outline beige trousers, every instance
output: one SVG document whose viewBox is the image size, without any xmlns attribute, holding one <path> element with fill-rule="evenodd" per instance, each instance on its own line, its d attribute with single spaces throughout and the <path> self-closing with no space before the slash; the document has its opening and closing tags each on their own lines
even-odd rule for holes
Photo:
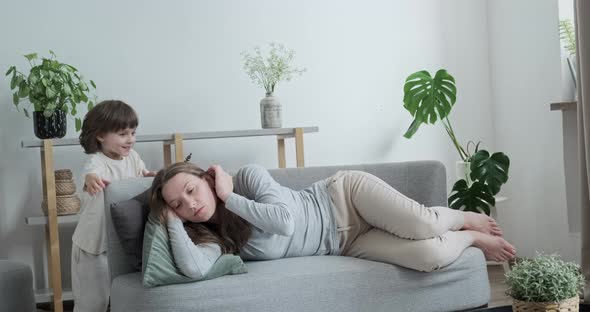
<svg viewBox="0 0 590 312">
<path fill-rule="evenodd" d="M 334 211 L 340 242 L 340 250 L 342 255 L 395 264 L 408 268 L 428 272 L 436 270 L 449 264 L 459 257 L 463 250 L 474 243 L 471 235 L 460 230 L 464 223 L 463 212 L 444 207 L 426 207 L 407 197 L 376 176 L 360 171 L 339 171 L 327 180 L 328 191 L 334 204 Z"/>
<path fill-rule="evenodd" d="M 81 249 L 76 244 L 72 244 L 72 262 L 71 267 L 72 289 L 74 300 L 74 312 L 106 312 L 109 304 L 110 286 L 110 279 L 108 270 L 107 257 L 106 252 L 96 255 L 88 253 Z"/>
</svg>

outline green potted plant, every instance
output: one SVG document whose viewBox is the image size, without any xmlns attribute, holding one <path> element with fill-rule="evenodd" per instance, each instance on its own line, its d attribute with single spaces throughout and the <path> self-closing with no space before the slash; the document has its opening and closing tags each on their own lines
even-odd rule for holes
<svg viewBox="0 0 590 312">
<path fill-rule="evenodd" d="M 414 119 L 404 136 L 409 139 L 414 135 L 422 124 L 433 124 L 440 120 L 449 136 L 461 159 L 457 166 L 465 172 L 457 175 L 461 177 L 454 185 L 448 203 L 451 208 L 490 214 L 491 207 L 495 206 L 496 200 L 494 196 L 500 191 L 502 185 L 508 181 L 509 158 L 502 152 L 490 154 L 487 150 L 479 149 L 479 143 L 468 142 L 465 149 L 459 142 L 450 123 L 449 115 L 456 101 L 457 95 L 457 90 L 454 77 L 445 70 L 440 68 L 433 78 L 429 72 L 424 70 L 416 72 L 407 77 L 404 86 L 404 106 L 410 113 Z M 470 144 L 475 147 L 472 154 L 469 149 Z"/>
<path fill-rule="evenodd" d="M 253 53 L 241 52 L 244 59 L 244 69 L 254 83 L 264 87 L 267 95 L 260 101 L 261 123 L 263 128 L 280 128 L 282 125 L 282 106 L 278 99 L 274 94 L 275 88 L 278 82 L 283 81 L 289 81 L 293 78 L 302 74 L 306 69 L 300 69 L 293 67 L 292 62 L 294 58 L 294 50 L 288 49 L 283 44 L 269 43 L 269 53 L 265 56 L 259 47 L 255 47 Z"/>
<path fill-rule="evenodd" d="M 562 19 L 559 23 L 560 38 L 564 45 L 565 50 L 568 52 L 567 61 L 570 73 L 575 87 L 576 85 L 576 43 L 575 32 L 574 28 L 570 19 Z"/>
<path fill-rule="evenodd" d="M 75 67 L 58 61 L 56 55 L 50 50 L 51 58 L 41 58 L 41 63 L 37 64 L 38 57 L 36 53 L 28 54 L 24 56 L 28 61 L 31 67 L 28 74 L 21 73 L 15 66 L 11 66 L 6 73 L 6 76 L 11 76 L 10 89 L 14 91 L 13 96 L 13 103 L 18 110 L 22 100 L 28 100 L 29 104 L 34 106 L 32 115 L 35 135 L 40 139 L 61 138 L 65 136 L 67 129 L 67 123 L 66 118 L 68 114 L 75 118 L 76 131 L 80 130 L 82 124 L 81 119 L 76 117 L 78 104 L 85 103 L 90 110 L 94 103 L 89 97 L 90 90 L 88 85 Z M 29 110 L 23 106 L 23 112 L 26 117 L 31 118 Z M 91 88 L 97 89 L 95 83 L 90 79 Z"/>
<path fill-rule="evenodd" d="M 509 272 L 505 274 L 506 282 L 509 287 L 507 294 L 513 298 L 513 311 L 579 311 L 579 293 L 583 288 L 585 284 L 585 279 L 578 265 L 572 262 L 565 262 L 556 255 L 539 255 L 532 259 L 523 259 L 516 263 Z"/>
</svg>

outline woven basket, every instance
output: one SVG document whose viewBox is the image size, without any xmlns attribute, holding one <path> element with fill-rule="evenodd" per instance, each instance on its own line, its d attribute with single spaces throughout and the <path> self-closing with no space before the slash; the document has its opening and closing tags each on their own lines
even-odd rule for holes
<svg viewBox="0 0 590 312">
<path fill-rule="evenodd" d="M 73 179 L 73 175 L 71 170 L 69 169 L 58 169 L 60 170 L 55 170 L 55 180 L 71 180 Z"/>
<path fill-rule="evenodd" d="M 578 296 L 576 296 L 565 300 L 561 302 L 527 302 L 514 299 L 512 305 L 513 311 L 520 312 L 579 312 L 579 300 Z"/>
<path fill-rule="evenodd" d="M 66 215 L 75 214 L 80 211 L 81 202 L 77 195 L 66 195 L 64 196 L 57 196 L 56 201 L 57 215 Z M 47 199 L 45 197 L 42 202 L 41 207 L 45 215 L 48 215 Z"/>
<path fill-rule="evenodd" d="M 56 196 L 72 195 L 74 194 L 76 190 L 76 186 L 73 181 L 74 180 L 56 180 L 56 185 L 55 183 L 56 191 Z"/>
</svg>

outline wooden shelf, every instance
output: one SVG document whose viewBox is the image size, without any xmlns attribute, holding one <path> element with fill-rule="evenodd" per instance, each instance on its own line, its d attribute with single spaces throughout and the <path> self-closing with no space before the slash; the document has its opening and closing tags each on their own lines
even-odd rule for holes
<svg viewBox="0 0 590 312">
<path fill-rule="evenodd" d="M 48 217 L 44 216 L 40 216 L 38 217 L 29 217 L 25 218 L 25 223 L 28 225 L 44 225 L 48 224 Z M 79 219 L 79 215 L 77 214 L 73 214 L 75 215 L 58 216 L 57 219 L 57 223 L 60 224 L 77 223 Z"/>
<path fill-rule="evenodd" d="M 270 129 L 238 130 L 230 131 L 199 132 L 181 133 L 183 140 L 207 139 L 224 138 L 251 137 L 260 136 L 280 136 L 284 138 L 294 137 L 295 129 L 297 128 L 272 128 Z M 174 141 L 174 134 L 158 134 L 154 135 L 140 135 L 136 136 L 136 143 L 145 142 L 159 142 Z M 68 138 L 64 139 L 53 139 L 53 146 L 75 146 L 80 145 L 78 138 Z M 26 148 L 43 147 L 43 140 L 23 140 L 21 143 L 22 148 Z M 308 133 L 319 132 L 319 127 L 316 126 L 312 127 L 302 127 L 304 133 Z"/>
<path fill-rule="evenodd" d="M 35 291 L 35 302 L 37 303 L 41 303 L 52 302 L 53 300 L 53 291 L 50 289 L 38 289 L 36 290 Z M 62 300 L 73 300 L 73 294 L 71 290 L 72 289 L 68 289 L 64 288 L 62 294 Z"/>
<path fill-rule="evenodd" d="M 294 137 L 295 129 L 297 128 L 274 128 L 270 129 L 243 130 L 233 131 L 204 132 L 186 133 L 182 133 L 183 139 L 186 140 L 202 139 L 225 138 L 245 137 L 266 136 L 280 136 L 284 138 L 290 137 Z M 320 127 L 303 127 L 303 133 L 309 133 L 318 132 Z"/>
<path fill-rule="evenodd" d="M 564 111 L 567 110 L 576 110 L 577 108 L 577 102 L 575 101 L 571 101 L 573 102 L 561 102 L 551 103 L 550 105 L 550 109 L 551 111 L 560 110 Z"/>
<path fill-rule="evenodd" d="M 168 141 L 173 139 L 174 134 L 162 134 L 158 135 L 140 135 L 136 137 L 136 142 L 149 142 Z M 53 139 L 53 146 L 73 146 L 80 145 L 79 138 L 67 138 L 65 139 Z M 43 147 L 43 140 L 25 140 L 21 141 L 22 148 L 26 148 Z"/>
</svg>

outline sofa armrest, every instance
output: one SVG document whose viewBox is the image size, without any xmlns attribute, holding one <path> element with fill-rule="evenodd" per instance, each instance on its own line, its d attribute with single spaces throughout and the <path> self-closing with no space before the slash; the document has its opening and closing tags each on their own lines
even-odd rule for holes
<svg viewBox="0 0 590 312">
<path fill-rule="evenodd" d="M 112 221 L 111 212 L 111 204 L 130 199 L 143 192 L 150 187 L 153 178 L 137 178 L 114 181 L 104 190 L 105 194 L 105 222 L 107 238 L 107 254 L 109 271 L 111 282 L 119 275 L 136 272 L 130 264 L 125 251 L 122 247 Z"/>
</svg>

